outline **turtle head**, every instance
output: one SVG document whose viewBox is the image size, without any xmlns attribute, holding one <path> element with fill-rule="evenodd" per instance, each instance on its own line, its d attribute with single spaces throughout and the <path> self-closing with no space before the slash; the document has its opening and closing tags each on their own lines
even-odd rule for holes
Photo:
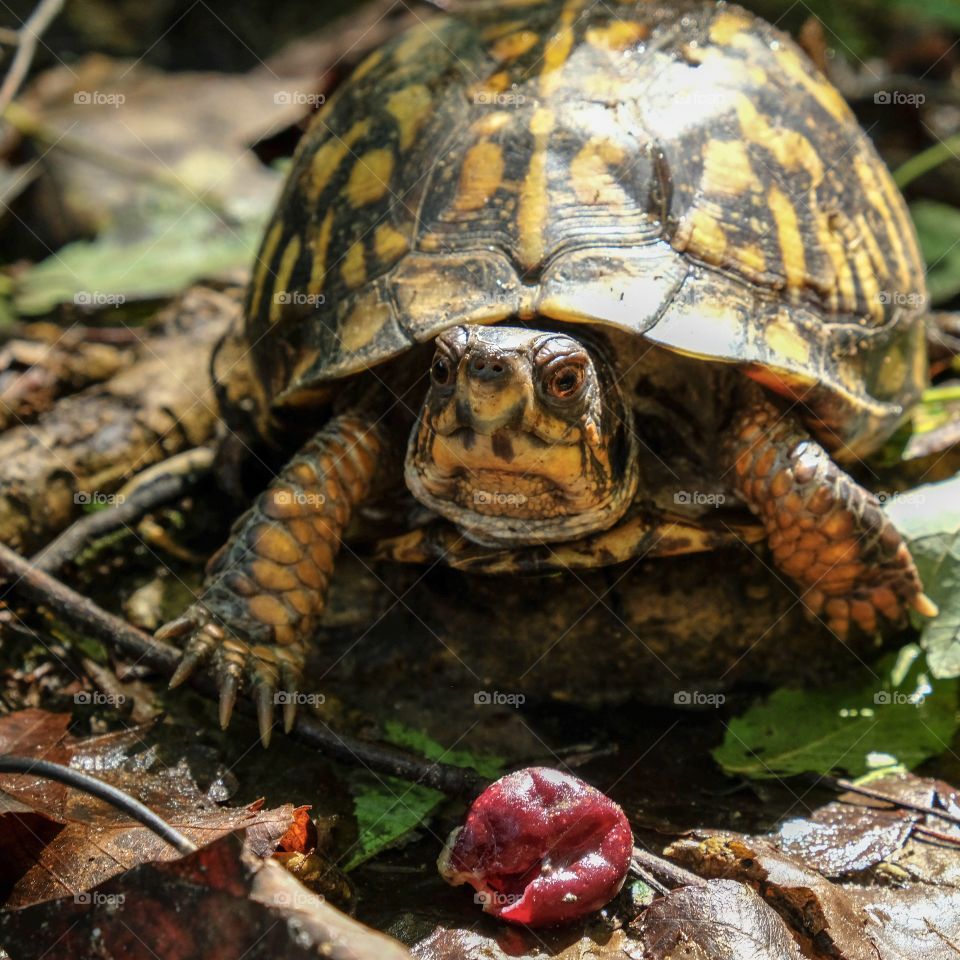
<svg viewBox="0 0 960 960">
<path fill-rule="evenodd" d="M 570 539 L 613 526 L 630 504 L 638 483 L 636 446 L 631 409 L 619 386 L 616 370 L 599 335 L 584 339 L 560 332 L 503 326 L 465 325 L 439 335 L 430 371 L 430 387 L 408 447 L 405 469 L 406 485 L 420 502 L 456 524 L 469 538 L 484 544 L 526 544 Z"/>
</svg>

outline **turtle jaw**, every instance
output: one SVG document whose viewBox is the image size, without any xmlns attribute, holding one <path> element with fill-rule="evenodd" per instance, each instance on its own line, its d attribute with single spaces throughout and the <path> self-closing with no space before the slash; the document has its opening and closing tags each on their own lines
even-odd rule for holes
<svg viewBox="0 0 960 960">
<path fill-rule="evenodd" d="M 457 328 L 438 337 L 429 390 L 408 447 L 404 475 L 409 490 L 424 505 L 457 525 L 470 540 L 489 545 L 518 545 L 571 539 L 608 528 L 619 520 L 634 497 L 638 483 L 637 454 L 630 409 L 619 388 L 612 365 L 600 352 L 565 334 L 519 328 L 471 325 Z"/>
</svg>

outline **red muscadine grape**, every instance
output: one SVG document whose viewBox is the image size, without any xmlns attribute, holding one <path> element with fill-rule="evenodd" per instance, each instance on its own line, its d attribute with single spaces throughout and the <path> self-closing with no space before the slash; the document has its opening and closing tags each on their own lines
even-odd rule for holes
<svg viewBox="0 0 960 960">
<path fill-rule="evenodd" d="M 489 786 L 470 807 L 464 825 L 452 832 L 437 863 L 441 874 L 452 885 L 468 883 L 474 887 L 485 911 L 508 921 L 531 926 L 547 926 L 575 920 L 603 907 L 620 891 L 629 868 L 633 846 L 632 830 L 621 808 L 601 792 L 577 778 L 549 768 L 532 767 L 507 775 Z"/>
</svg>

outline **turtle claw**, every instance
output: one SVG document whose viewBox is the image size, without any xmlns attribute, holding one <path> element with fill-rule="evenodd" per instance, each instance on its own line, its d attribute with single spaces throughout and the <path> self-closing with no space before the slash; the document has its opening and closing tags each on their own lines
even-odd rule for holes
<svg viewBox="0 0 960 960">
<path fill-rule="evenodd" d="M 239 677 L 232 673 L 227 675 L 221 680 L 219 688 L 219 722 L 222 730 L 226 730 L 230 721 L 236 700 L 239 687 Z"/>
<path fill-rule="evenodd" d="M 258 725 L 261 742 L 264 748 L 268 747 L 271 739 L 273 725 L 274 703 L 276 692 L 273 686 L 266 684 L 258 684 L 254 696 L 256 704 Z"/>
<path fill-rule="evenodd" d="M 160 628 L 155 634 L 160 639 L 179 638 L 185 651 L 168 685 L 172 688 L 181 685 L 202 665 L 210 663 L 219 691 L 219 724 L 225 730 L 230 722 L 240 689 L 246 685 L 251 692 L 256 707 L 259 735 L 264 747 L 270 744 L 274 722 L 274 704 L 281 702 L 284 730 L 289 733 L 295 724 L 297 691 L 301 684 L 305 655 L 303 645 L 250 644 L 212 621 L 206 608 L 197 606 L 182 616 Z"/>
</svg>

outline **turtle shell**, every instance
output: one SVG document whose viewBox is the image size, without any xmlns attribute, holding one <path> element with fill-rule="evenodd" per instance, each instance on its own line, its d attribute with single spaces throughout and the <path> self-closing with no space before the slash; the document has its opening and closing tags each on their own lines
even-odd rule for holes
<svg viewBox="0 0 960 960">
<path fill-rule="evenodd" d="M 257 260 L 247 306 L 247 336 L 265 393 L 278 406 L 300 402 L 320 385 L 383 362 L 453 325 L 545 317 L 564 322 L 612 325 L 689 356 L 738 364 L 756 380 L 803 401 L 819 431 L 840 458 L 865 452 L 887 437 L 925 384 L 924 274 L 912 223 L 892 179 L 846 103 L 788 37 L 738 7 L 694 2 L 511 0 L 424 22 L 371 55 L 317 115 L 304 136 Z"/>
</svg>

